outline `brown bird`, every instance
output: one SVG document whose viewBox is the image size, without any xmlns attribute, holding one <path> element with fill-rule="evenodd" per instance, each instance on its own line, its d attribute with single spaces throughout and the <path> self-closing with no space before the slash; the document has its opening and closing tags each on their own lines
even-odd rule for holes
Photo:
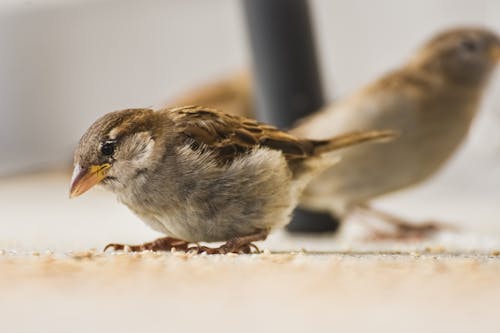
<svg viewBox="0 0 500 333">
<path fill-rule="evenodd" d="M 168 236 L 149 243 L 128 246 L 131 251 L 149 250 L 190 249 L 208 253 L 249 252 L 252 246 L 251 242 L 265 239 L 270 231 L 286 224 L 302 190 L 314 174 L 333 164 L 338 159 L 323 154 L 363 142 L 392 137 L 394 132 L 382 131 L 368 131 L 346 134 L 324 140 L 301 139 L 264 124 L 246 118 L 228 115 L 208 108 L 189 106 L 158 111 L 147 109 L 131 109 L 109 113 L 96 121 L 82 137 L 75 153 L 73 178 L 71 184 L 70 197 L 78 196 L 99 183 L 116 194 L 119 200 L 154 229 Z M 190 243 L 224 241 L 225 245 L 215 248 L 196 246 L 189 247 Z M 128 247 L 120 244 L 111 244 L 107 246 L 119 250 Z"/>
<path fill-rule="evenodd" d="M 342 153 L 342 163 L 323 172 L 307 186 L 301 199 L 301 206 L 316 210 L 331 211 L 340 218 L 345 218 L 355 207 L 367 210 L 392 223 L 398 228 L 396 234 L 380 234 L 381 237 L 410 237 L 422 235 L 435 231 L 437 226 L 432 224 L 411 225 L 396 217 L 371 209 L 368 205 L 370 200 L 392 192 L 404 189 L 424 181 L 437 172 L 453 154 L 464 140 L 478 109 L 487 84 L 500 58 L 500 37 L 492 31 L 482 28 L 459 28 L 440 33 L 425 44 L 406 64 L 350 96 L 324 109 L 303 121 L 291 132 L 295 135 L 321 139 L 333 136 L 340 132 L 373 128 L 391 128 L 401 132 L 398 138 L 384 145 L 354 147 Z"/>
<path fill-rule="evenodd" d="M 254 106 L 251 85 L 251 75 L 246 71 L 242 71 L 220 79 L 213 82 L 208 82 L 199 86 L 189 90 L 169 102 L 167 106 L 186 105 L 202 105 L 205 107 L 221 110 L 229 114 L 254 118 Z"/>
</svg>

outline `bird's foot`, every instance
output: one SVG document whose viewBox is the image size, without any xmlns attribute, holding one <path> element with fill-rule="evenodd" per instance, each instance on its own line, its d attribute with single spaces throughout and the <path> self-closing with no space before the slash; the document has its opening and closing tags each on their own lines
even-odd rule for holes
<svg viewBox="0 0 500 333">
<path fill-rule="evenodd" d="M 188 252 L 192 251 L 199 254 L 203 253 L 210 254 L 226 254 L 230 253 L 245 254 L 251 254 L 254 249 L 256 254 L 261 252 L 257 246 L 253 243 L 239 244 L 231 240 L 218 247 L 213 248 L 205 246 L 193 246 L 188 249 Z"/>
<path fill-rule="evenodd" d="M 361 211 L 374 217 L 393 229 L 391 230 L 380 230 L 370 225 L 372 232 L 368 237 L 368 240 L 375 241 L 419 241 L 431 237 L 441 231 L 457 231 L 456 227 L 449 224 L 432 221 L 428 221 L 419 223 L 415 223 L 373 208 L 365 205 L 366 206 L 360 206 Z"/>
<path fill-rule="evenodd" d="M 449 230 L 455 230 L 456 228 L 447 224 L 429 221 L 430 222 L 420 223 L 418 224 L 400 221 L 402 222 L 394 226 L 395 230 L 391 231 L 373 230 L 370 236 L 368 236 L 368 240 L 373 241 L 419 241 L 431 237 L 440 231 Z"/>
<path fill-rule="evenodd" d="M 221 246 L 214 248 L 199 245 L 195 246 L 189 248 L 188 251 L 193 251 L 197 253 L 218 254 L 224 254 L 233 253 L 242 254 L 240 253 L 247 254 L 252 253 L 252 249 L 257 253 L 261 252 L 257 246 L 252 242 L 256 241 L 265 240 L 267 237 L 268 231 L 264 230 L 260 230 L 252 235 L 233 238 L 229 240 Z"/>
<path fill-rule="evenodd" d="M 133 245 L 119 244 L 113 243 L 106 245 L 103 251 L 110 249 L 117 251 L 137 252 L 146 251 L 170 251 L 173 249 L 181 251 L 187 251 L 189 246 L 188 242 L 174 238 L 168 237 L 163 237 L 150 242 L 138 245 Z"/>
</svg>

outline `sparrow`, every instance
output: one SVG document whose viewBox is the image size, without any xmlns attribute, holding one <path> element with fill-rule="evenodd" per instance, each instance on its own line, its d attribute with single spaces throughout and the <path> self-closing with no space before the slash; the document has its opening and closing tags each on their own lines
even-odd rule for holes
<svg viewBox="0 0 500 333">
<path fill-rule="evenodd" d="M 322 140 L 312 140 L 299 138 L 257 121 L 198 106 L 188 106 L 155 111 L 151 109 L 130 109 L 108 113 L 93 123 L 80 140 L 74 156 L 74 171 L 70 188 L 70 197 L 76 197 L 98 184 L 115 193 L 117 198 L 153 229 L 167 236 L 141 245 L 110 244 L 105 249 L 140 251 L 145 250 L 192 250 L 209 253 L 250 252 L 255 241 L 264 240 L 273 229 L 286 225 L 304 187 L 314 174 L 333 164 L 338 160 L 327 153 L 364 142 L 391 138 L 395 135 L 393 131 L 373 131 L 353 132 Z M 195 242 L 227 242 L 216 248 L 190 244 Z"/>
<path fill-rule="evenodd" d="M 370 210 L 378 217 L 386 220 L 396 226 L 396 239 L 434 232 L 438 226 L 434 224 L 412 225 L 397 217 L 371 208 L 368 204 L 372 199 L 419 184 L 440 170 L 465 139 L 480 105 L 481 99 L 500 57 L 500 38 L 495 32 L 479 27 L 462 27 L 441 32 L 425 43 L 407 63 L 344 99 L 325 108 L 303 120 L 290 132 L 295 135 L 323 139 L 345 131 L 361 131 L 371 128 L 390 128 L 399 131 L 399 137 L 384 145 L 354 147 L 342 153 L 343 163 L 322 172 L 309 183 L 301 197 L 300 206 L 319 211 L 329 211 L 342 220 L 355 209 Z"/>
</svg>

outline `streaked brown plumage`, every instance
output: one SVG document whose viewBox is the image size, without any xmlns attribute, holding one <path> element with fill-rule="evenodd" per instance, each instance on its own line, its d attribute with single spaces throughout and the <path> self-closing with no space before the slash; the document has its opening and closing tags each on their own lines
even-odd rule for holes
<svg viewBox="0 0 500 333">
<path fill-rule="evenodd" d="M 130 248 L 134 250 L 150 249 L 155 250 L 175 248 L 187 249 L 189 242 L 229 241 L 217 249 L 201 248 L 197 250 L 212 253 L 250 251 L 250 242 L 264 239 L 271 230 L 286 224 L 303 188 L 312 176 L 335 162 L 321 154 L 363 142 L 392 137 L 394 132 L 374 131 L 356 132 L 325 140 L 300 139 L 268 125 L 249 119 L 222 113 L 215 110 L 193 106 L 156 111 L 145 109 L 131 109 L 109 113 L 96 121 L 83 136 L 75 153 L 75 172 L 71 187 L 71 196 L 78 196 L 98 183 L 115 193 L 120 201 L 126 205 L 151 227 L 170 237 Z M 123 245 L 111 244 L 116 249 L 122 249 Z"/>
</svg>

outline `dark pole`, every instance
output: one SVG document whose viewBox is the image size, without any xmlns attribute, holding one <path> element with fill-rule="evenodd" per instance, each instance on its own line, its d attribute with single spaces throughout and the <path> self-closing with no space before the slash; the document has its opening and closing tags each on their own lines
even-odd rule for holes
<svg viewBox="0 0 500 333">
<path fill-rule="evenodd" d="M 245 14 L 253 59 L 254 88 L 258 115 L 259 119 L 285 129 L 291 127 L 295 121 L 319 109 L 325 103 L 321 85 L 308 4 L 307 0 L 243 0 Z M 318 232 L 333 231 L 337 229 L 338 223 L 327 214 L 297 209 L 294 213 L 294 218 L 287 228 L 291 231 L 304 232 Z"/>
</svg>

